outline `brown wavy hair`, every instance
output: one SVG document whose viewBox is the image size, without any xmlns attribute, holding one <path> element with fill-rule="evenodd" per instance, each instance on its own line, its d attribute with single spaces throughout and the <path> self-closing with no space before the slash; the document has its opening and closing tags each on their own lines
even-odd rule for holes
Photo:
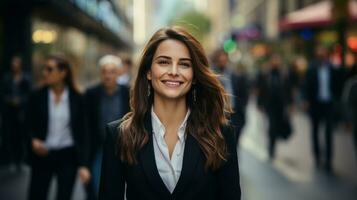
<svg viewBox="0 0 357 200">
<path fill-rule="evenodd" d="M 231 112 L 230 108 L 227 104 L 227 96 L 221 84 L 214 73 L 210 70 L 207 58 L 203 48 L 199 42 L 189 33 L 180 27 L 173 27 L 171 28 L 162 28 L 155 33 L 144 48 L 139 66 L 138 73 L 130 98 L 131 112 L 124 116 L 119 127 L 120 135 L 118 141 L 118 150 L 120 150 L 120 159 L 129 164 L 137 164 L 136 155 L 141 148 L 148 142 L 149 136 L 145 127 L 145 116 L 149 113 L 153 103 L 153 90 L 148 94 L 148 84 L 152 84 L 148 80 L 146 75 L 150 69 L 155 52 L 160 43 L 166 40 L 171 39 L 177 40 L 185 44 L 189 51 L 192 61 L 194 77 L 194 83 L 191 88 L 186 97 L 186 101 L 191 111 L 191 113 L 187 123 L 186 134 L 191 134 L 197 141 L 206 158 L 205 167 L 213 170 L 217 169 L 226 160 L 227 154 L 227 149 L 224 137 L 221 132 L 221 126 L 227 124 L 226 114 Z M 194 101 L 193 94 L 194 88 L 196 91 L 196 101 Z"/>
</svg>

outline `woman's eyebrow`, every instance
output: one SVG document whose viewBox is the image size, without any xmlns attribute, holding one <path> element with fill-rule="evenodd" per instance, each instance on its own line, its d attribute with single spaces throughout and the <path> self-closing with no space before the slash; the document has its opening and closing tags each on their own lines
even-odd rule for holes
<svg viewBox="0 0 357 200">
<path fill-rule="evenodd" d="M 181 58 L 178 60 L 183 61 L 188 61 L 192 62 L 193 61 L 189 58 Z"/>
<path fill-rule="evenodd" d="M 161 56 L 157 56 L 155 59 L 155 60 L 158 59 L 162 58 L 167 59 L 171 59 L 171 57 L 167 56 L 159 55 Z"/>
<path fill-rule="evenodd" d="M 160 55 L 161 56 L 157 56 L 154 60 L 161 59 L 159 58 L 167 59 L 171 60 L 172 58 L 168 56 Z M 193 61 L 189 58 L 180 58 L 179 61 L 187 61 L 191 62 Z"/>
</svg>

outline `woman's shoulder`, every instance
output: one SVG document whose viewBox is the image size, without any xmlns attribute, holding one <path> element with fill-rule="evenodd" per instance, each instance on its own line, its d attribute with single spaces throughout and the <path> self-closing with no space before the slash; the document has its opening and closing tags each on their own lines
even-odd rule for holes
<svg viewBox="0 0 357 200">
<path fill-rule="evenodd" d="M 221 125 L 221 131 L 224 137 L 227 138 L 234 137 L 234 129 L 233 125 L 229 124 L 223 124 L 225 125 Z"/>
<path fill-rule="evenodd" d="M 235 134 L 234 127 L 230 124 L 224 124 L 226 125 L 221 125 L 221 132 L 224 138 L 226 143 L 229 146 L 227 147 L 235 146 L 236 141 L 235 140 L 236 136 L 235 138 Z"/>
<path fill-rule="evenodd" d="M 45 95 L 47 95 L 48 91 L 48 87 L 44 86 L 40 87 L 35 87 L 35 88 L 31 90 L 30 97 L 31 98 L 39 98 Z"/>
<path fill-rule="evenodd" d="M 119 131 L 119 127 L 121 123 L 121 120 L 117 120 L 112 122 L 111 122 L 107 124 L 107 128 L 108 132 L 112 137 L 117 138 Z"/>
</svg>

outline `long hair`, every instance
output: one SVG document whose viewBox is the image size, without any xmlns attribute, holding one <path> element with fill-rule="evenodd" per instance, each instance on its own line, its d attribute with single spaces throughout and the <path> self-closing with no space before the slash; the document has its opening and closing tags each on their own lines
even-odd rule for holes
<svg viewBox="0 0 357 200">
<path fill-rule="evenodd" d="M 172 39 L 179 41 L 185 44 L 189 51 L 192 61 L 194 77 L 194 83 L 191 88 L 186 97 L 186 101 L 191 111 L 190 117 L 188 119 L 186 130 L 186 134 L 192 135 L 197 141 L 206 158 L 205 167 L 213 170 L 217 169 L 226 159 L 227 149 L 224 138 L 221 132 L 221 126 L 227 123 L 226 114 L 232 111 L 227 105 L 227 97 L 222 86 L 214 73 L 210 70 L 207 58 L 201 45 L 193 36 L 183 29 L 179 27 L 173 27 L 171 28 L 164 28 L 157 31 L 145 46 L 139 65 L 138 73 L 131 95 L 130 100 L 131 112 L 125 115 L 119 127 L 120 135 L 118 141 L 118 150 L 120 150 L 120 159 L 125 162 L 132 165 L 136 163 L 136 155 L 141 148 L 148 142 L 149 136 L 144 126 L 146 114 L 150 113 L 150 110 L 153 103 L 153 90 L 148 94 L 148 87 L 150 83 L 146 76 L 151 67 L 154 54 L 159 44 L 165 40 Z M 196 102 L 194 99 L 193 90 L 196 90 Z"/>
<path fill-rule="evenodd" d="M 63 56 L 61 55 L 56 55 L 52 54 L 52 55 L 47 56 L 47 60 L 51 60 L 55 61 L 58 70 L 67 72 L 66 73 L 66 76 L 64 80 L 66 86 L 70 88 L 72 90 L 78 92 L 78 91 L 77 87 L 74 81 L 73 72 L 72 68 L 69 61 Z"/>
</svg>

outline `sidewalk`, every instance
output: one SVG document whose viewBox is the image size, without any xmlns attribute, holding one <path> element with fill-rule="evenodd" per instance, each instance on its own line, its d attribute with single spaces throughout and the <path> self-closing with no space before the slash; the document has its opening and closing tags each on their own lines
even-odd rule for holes
<svg viewBox="0 0 357 200">
<path fill-rule="evenodd" d="M 27 197 L 27 193 L 30 175 L 30 171 L 29 167 L 25 167 L 21 173 L 13 172 L 9 171 L 7 168 L 3 167 L 0 170 L 0 200 L 25 200 Z M 74 200 L 80 200 L 84 199 L 85 194 L 84 193 L 84 189 L 78 178 L 77 179 L 72 198 Z M 55 191 L 56 181 L 52 181 L 49 193 L 49 200 L 55 200 Z"/>
<path fill-rule="evenodd" d="M 313 164 L 310 143 L 310 125 L 308 117 L 302 113 L 295 113 L 292 117 L 292 123 L 294 132 L 290 139 L 286 141 L 279 141 L 277 145 L 276 159 L 272 162 L 268 161 L 266 142 L 267 135 L 265 131 L 267 126 L 265 117 L 257 110 L 253 101 L 248 105 L 247 124 L 241 139 L 240 162 L 243 193 L 245 200 L 265 199 L 263 200 L 294 199 L 314 200 L 317 199 L 357 199 L 357 162 L 355 158 L 352 140 L 352 135 L 338 130 L 335 132 L 334 151 L 334 175 L 328 175 L 323 171 L 316 170 Z"/>
</svg>

